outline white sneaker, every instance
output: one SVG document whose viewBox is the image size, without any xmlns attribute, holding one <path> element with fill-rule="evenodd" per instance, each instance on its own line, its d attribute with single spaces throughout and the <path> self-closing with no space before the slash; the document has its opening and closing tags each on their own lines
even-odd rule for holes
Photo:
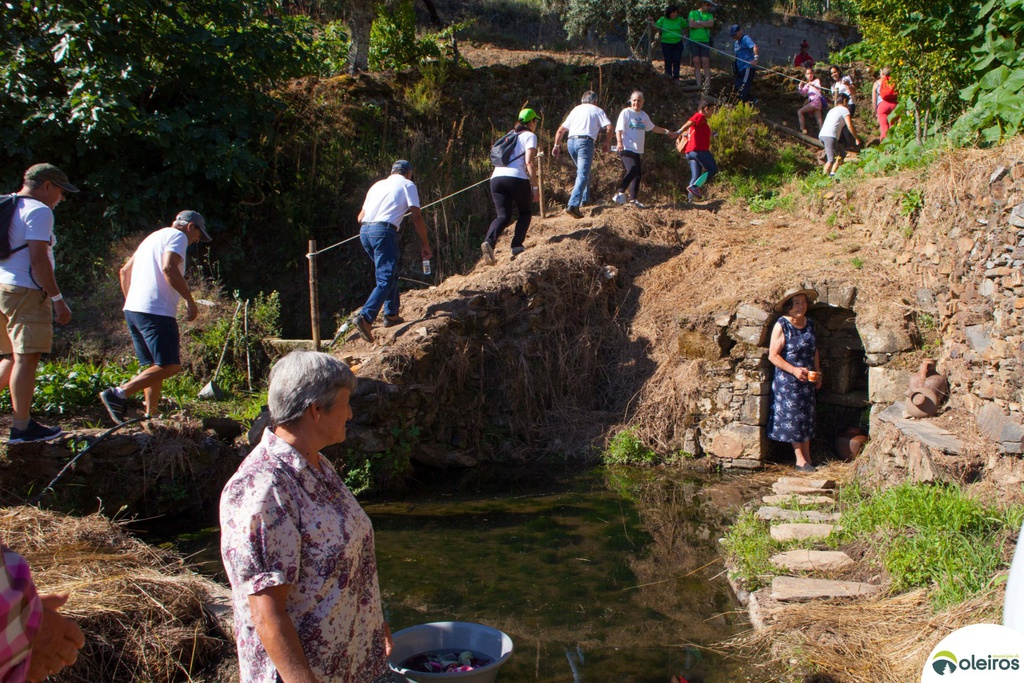
<svg viewBox="0 0 1024 683">
<path fill-rule="evenodd" d="M 631 204 L 635 207 L 639 209 L 645 209 L 648 207 L 635 199 L 631 200 Z"/>
<path fill-rule="evenodd" d="M 622 192 L 618 192 L 613 196 L 613 200 L 616 204 L 623 205 L 627 202 L 627 195 Z"/>
</svg>

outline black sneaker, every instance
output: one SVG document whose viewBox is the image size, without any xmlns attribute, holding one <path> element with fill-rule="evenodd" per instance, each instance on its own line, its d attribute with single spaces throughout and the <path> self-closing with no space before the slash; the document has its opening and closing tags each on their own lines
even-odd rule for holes
<svg viewBox="0 0 1024 683">
<path fill-rule="evenodd" d="M 582 213 L 578 207 L 569 205 L 566 210 L 566 213 L 577 219 L 581 219 L 584 217 Z"/>
<path fill-rule="evenodd" d="M 404 318 L 400 315 L 396 315 L 392 316 L 384 315 L 382 326 L 386 328 L 399 325 L 405 322 Z"/>
<path fill-rule="evenodd" d="M 11 428 L 8 444 L 18 444 L 52 440 L 62 435 L 63 432 L 60 426 L 48 427 L 40 424 L 33 419 L 29 421 L 28 426 L 24 429 Z"/>
<path fill-rule="evenodd" d="M 113 387 L 100 392 L 99 397 L 115 424 L 120 424 L 124 422 L 124 418 L 126 405 L 126 400 L 119 397 Z"/>
<path fill-rule="evenodd" d="M 514 260 L 521 254 L 525 252 L 525 247 L 513 247 L 511 250 L 510 260 Z"/>
</svg>

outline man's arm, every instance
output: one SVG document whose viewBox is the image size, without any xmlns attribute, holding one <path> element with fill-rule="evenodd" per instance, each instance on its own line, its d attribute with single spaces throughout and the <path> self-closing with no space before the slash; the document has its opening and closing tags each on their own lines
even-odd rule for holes
<svg viewBox="0 0 1024 683">
<path fill-rule="evenodd" d="M 130 287 L 132 270 L 134 259 L 134 254 L 121 268 L 119 271 L 119 277 L 121 289 L 124 296 L 127 297 Z"/>
<path fill-rule="evenodd" d="M 180 269 L 183 257 L 172 251 L 165 251 L 162 256 L 162 272 L 169 285 L 185 299 L 187 306 L 186 320 L 191 321 L 198 316 L 198 308 L 193 298 L 188 285 Z"/>
<path fill-rule="evenodd" d="M 286 584 L 266 588 L 247 597 L 255 628 L 260 641 L 275 667 L 283 683 L 318 683 L 302 649 L 301 642 L 286 609 L 287 596 L 291 586 Z"/>
<path fill-rule="evenodd" d="M 854 138 L 855 142 L 857 146 L 861 146 L 861 141 L 856 132 L 854 128 L 852 119 L 850 115 L 846 115 L 845 120 L 846 124 Z"/>
<path fill-rule="evenodd" d="M 49 257 L 49 242 L 40 240 L 27 240 L 31 269 L 31 274 L 35 281 L 44 291 L 48 297 L 53 298 L 62 296 L 56 282 L 53 267 Z M 66 302 L 62 297 L 58 300 L 53 302 L 53 308 L 55 315 L 55 319 L 58 324 L 67 324 L 71 319 L 71 311 Z"/>
<path fill-rule="evenodd" d="M 603 151 L 607 153 L 610 152 L 611 141 L 614 136 L 614 130 L 612 124 L 609 124 L 604 127 L 605 135 L 603 146 Z"/>
<path fill-rule="evenodd" d="M 414 228 L 421 243 L 421 255 L 423 259 L 428 259 L 432 257 L 432 250 L 429 244 L 427 229 L 422 213 L 419 207 L 413 206 L 408 208 L 413 222 Z"/>
<path fill-rule="evenodd" d="M 556 157 L 560 155 L 560 146 L 562 138 L 568 133 L 568 129 L 560 126 L 556 132 L 553 144 L 552 154 Z"/>
</svg>

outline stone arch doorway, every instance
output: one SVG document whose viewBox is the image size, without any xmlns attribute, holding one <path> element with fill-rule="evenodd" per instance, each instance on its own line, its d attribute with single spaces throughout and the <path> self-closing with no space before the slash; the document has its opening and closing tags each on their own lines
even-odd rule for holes
<svg viewBox="0 0 1024 683">
<path fill-rule="evenodd" d="M 835 444 L 837 435 L 845 428 L 868 430 L 870 405 L 868 389 L 868 368 L 864 346 L 857 328 L 857 314 L 852 308 L 816 303 L 809 308 L 808 315 L 814 322 L 823 378 L 822 385 L 817 398 L 817 418 L 811 448 L 813 462 L 819 463 L 836 457 Z M 791 445 L 768 440 L 768 459 L 785 463 L 791 462 L 794 456 Z M 775 315 L 769 324 L 774 325 Z"/>
</svg>

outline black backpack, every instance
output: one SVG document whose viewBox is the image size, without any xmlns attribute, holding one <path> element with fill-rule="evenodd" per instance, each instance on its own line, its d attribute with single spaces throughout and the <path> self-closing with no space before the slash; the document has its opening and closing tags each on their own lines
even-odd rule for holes
<svg viewBox="0 0 1024 683">
<path fill-rule="evenodd" d="M 523 156 L 523 153 L 512 158 L 519 140 L 517 131 L 511 130 L 492 145 L 490 153 L 491 163 L 496 167 L 507 167 L 515 160 Z"/>
<path fill-rule="evenodd" d="M 27 243 L 12 249 L 10 245 L 10 227 L 17 205 L 18 199 L 25 197 L 17 194 L 10 194 L 8 195 L 0 195 L 0 261 L 7 260 L 15 253 L 24 249 L 28 246 Z"/>
</svg>

